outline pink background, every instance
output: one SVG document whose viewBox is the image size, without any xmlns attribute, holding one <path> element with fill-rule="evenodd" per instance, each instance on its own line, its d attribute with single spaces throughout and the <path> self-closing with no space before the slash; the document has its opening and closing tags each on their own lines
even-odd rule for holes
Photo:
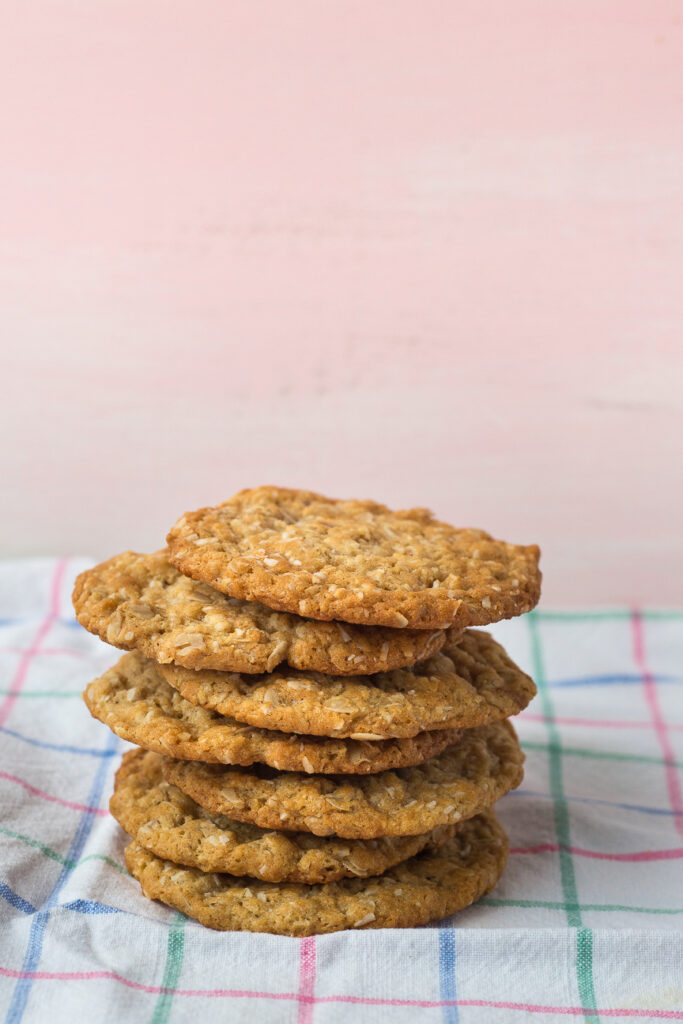
<svg viewBox="0 0 683 1024">
<path fill-rule="evenodd" d="M 157 548 L 177 514 L 264 481 L 310 487 L 338 496 L 371 496 L 398 506 L 424 504 L 458 524 L 480 526 L 513 541 L 542 543 L 547 603 L 680 602 L 683 595 L 682 482 L 683 440 L 683 8 L 679 2 L 578 0 L 325 2 L 34 0 L 0 8 L 0 342 L 2 349 L 3 555 L 58 551 L 106 556 L 126 547 Z"/>
</svg>

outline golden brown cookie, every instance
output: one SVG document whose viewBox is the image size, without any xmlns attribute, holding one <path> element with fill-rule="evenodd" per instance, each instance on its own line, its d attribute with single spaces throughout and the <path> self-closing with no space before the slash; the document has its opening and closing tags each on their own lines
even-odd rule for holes
<svg viewBox="0 0 683 1024">
<path fill-rule="evenodd" d="M 168 560 L 166 551 L 146 555 L 128 551 L 78 575 L 72 597 L 79 623 L 112 645 L 128 650 L 136 649 L 160 663 L 172 662 L 193 669 L 210 669 L 246 673 L 267 673 L 283 662 L 300 669 L 345 675 L 365 674 L 406 666 L 438 652 L 445 640 L 444 631 L 405 630 L 315 621 L 223 595 L 211 587 L 182 575 Z"/>
<path fill-rule="evenodd" d="M 340 677 L 278 669 L 268 675 L 244 677 L 237 674 L 185 670 L 176 666 L 159 666 L 162 676 L 191 702 L 259 727 L 318 735 L 379 738 L 415 736 L 425 730 L 455 727 L 468 728 L 520 713 L 537 691 L 532 680 L 513 663 L 501 646 L 482 630 L 468 630 L 461 636 L 450 637 L 442 652 L 414 667 L 365 677 Z"/>
<path fill-rule="evenodd" d="M 207 762 L 248 766 L 258 762 L 286 771 L 364 773 L 380 771 L 390 767 L 418 764 L 439 753 L 459 738 L 459 730 L 444 730 L 425 732 L 413 738 L 370 741 L 288 734 L 252 727 L 193 704 L 165 682 L 159 673 L 157 664 L 137 651 L 125 655 L 102 676 L 90 683 L 83 695 L 90 712 L 122 738 L 139 746 L 175 757 Z"/>
<path fill-rule="evenodd" d="M 311 492 L 272 487 L 244 490 L 220 506 L 185 513 L 167 535 L 171 562 L 184 573 L 235 597 L 261 602 L 271 607 L 313 618 L 397 627 L 435 628 L 486 624 L 527 612 L 537 603 L 540 593 L 539 548 L 507 544 L 478 529 L 457 529 L 436 519 L 425 509 L 394 511 L 373 501 L 335 501 Z"/>
<path fill-rule="evenodd" d="M 445 824 L 452 824 L 481 812 L 522 781 L 523 755 L 511 724 L 502 722 L 466 731 L 459 742 L 420 766 L 362 776 L 331 776 L 276 772 L 258 766 L 250 770 L 165 759 L 162 768 L 165 777 L 207 810 L 268 828 L 280 828 L 353 838 L 416 835 Z"/>
<path fill-rule="evenodd" d="M 126 864 L 131 874 L 140 882 L 144 895 L 163 902 L 212 928 L 302 936 L 354 928 L 414 927 L 447 916 L 472 904 L 494 888 L 506 864 L 508 840 L 491 812 L 465 822 L 450 841 L 438 849 L 426 851 L 371 879 L 349 879 L 312 886 L 263 882 L 217 874 L 207 874 L 160 859 L 133 841 L 126 849 Z"/>
<path fill-rule="evenodd" d="M 454 834 L 455 826 L 444 826 L 422 836 L 392 837 L 369 840 L 343 840 L 336 837 L 317 837 L 310 833 L 270 831 L 206 811 L 189 797 L 163 779 L 160 755 L 139 749 L 125 753 L 116 775 L 115 790 L 109 805 L 112 814 L 133 839 L 159 857 L 208 872 L 213 871 L 252 876 L 269 882 L 286 881 L 310 884 L 333 881 L 346 877 L 365 877 L 379 874 L 396 864 L 413 856 L 426 847 L 434 848 L 448 841 Z"/>
</svg>

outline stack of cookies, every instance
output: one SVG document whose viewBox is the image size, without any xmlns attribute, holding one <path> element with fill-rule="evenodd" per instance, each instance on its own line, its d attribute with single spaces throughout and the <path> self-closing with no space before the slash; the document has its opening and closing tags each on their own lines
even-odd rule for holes
<svg viewBox="0 0 683 1024">
<path fill-rule="evenodd" d="M 477 530 L 452 528 L 422 509 L 395 512 L 371 501 L 335 501 L 313 493 L 264 486 L 241 492 L 227 503 L 184 515 L 168 534 L 167 548 L 150 556 L 126 552 L 80 575 L 73 602 L 80 623 L 109 643 L 128 651 L 113 668 L 90 684 L 83 695 L 92 714 L 137 747 L 124 755 L 109 807 L 132 840 L 126 851 L 126 865 L 148 895 L 214 928 L 260 931 L 301 936 L 345 929 L 420 925 L 467 906 L 494 888 L 505 864 L 508 843 L 490 808 L 521 781 L 523 756 L 508 717 L 522 711 L 536 691 L 533 683 L 487 633 L 472 628 L 529 611 L 539 598 L 538 548 L 509 545 Z"/>
</svg>

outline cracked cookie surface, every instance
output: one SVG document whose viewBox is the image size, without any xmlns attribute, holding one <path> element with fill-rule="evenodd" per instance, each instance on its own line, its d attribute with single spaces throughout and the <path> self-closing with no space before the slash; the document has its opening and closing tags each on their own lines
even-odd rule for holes
<svg viewBox="0 0 683 1024">
<path fill-rule="evenodd" d="M 133 841 L 126 849 L 126 862 L 129 872 L 137 879 L 146 897 L 159 900 L 212 928 L 224 930 L 244 930 L 298 936 L 352 929 L 417 926 L 451 914 L 475 902 L 494 888 L 506 864 L 508 840 L 492 813 L 485 813 L 462 824 L 451 840 L 436 850 L 424 852 L 370 879 L 349 879 L 312 886 L 262 882 L 199 871 L 160 859 Z"/>
<path fill-rule="evenodd" d="M 273 487 L 244 490 L 223 504 L 184 514 L 168 534 L 169 558 L 182 572 L 235 597 L 261 602 L 269 606 L 312 618 L 397 627 L 437 628 L 486 624 L 527 612 L 537 603 L 540 593 L 539 548 L 505 543 L 477 529 L 458 529 L 435 519 L 427 509 L 393 511 L 373 501 L 336 501 L 312 492 Z"/>
<path fill-rule="evenodd" d="M 368 736 L 379 738 L 414 736 L 426 730 L 449 728 L 469 728 L 520 713 L 537 691 L 532 680 L 515 665 L 501 646 L 485 631 L 467 630 L 461 635 L 449 632 L 447 643 L 440 653 L 414 667 L 366 677 L 336 677 L 279 669 L 268 675 L 256 676 L 185 670 L 176 666 L 159 666 L 163 677 L 192 703 L 218 711 L 255 726 L 298 733 L 343 737 Z"/>
<path fill-rule="evenodd" d="M 372 838 L 391 835 L 416 835 L 445 824 L 453 824 L 481 812 L 522 782 L 524 757 L 512 727 L 506 721 L 465 731 L 460 741 L 420 766 L 398 769 L 365 776 L 279 773 L 264 769 L 245 770 L 165 758 L 162 768 L 164 777 L 212 813 L 219 813 L 267 828 L 280 828 L 353 838 Z"/>
<path fill-rule="evenodd" d="M 336 674 L 365 674 L 410 665 L 439 651 L 446 637 L 443 631 L 406 630 L 318 621 L 227 596 L 206 584 L 182 575 L 169 561 L 165 551 L 145 555 L 127 551 L 80 574 L 75 583 L 73 601 L 79 623 L 105 641 L 124 650 L 136 649 L 160 663 L 172 662 L 192 669 L 210 669 L 248 673 L 266 673 L 284 662 L 296 668 Z"/>
<path fill-rule="evenodd" d="M 403 765 L 418 764 L 439 753 L 459 738 L 459 730 L 449 729 L 422 733 L 412 738 L 371 741 L 300 735 L 261 729 L 240 723 L 231 718 L 192 704 L 162 678 L 157 664 L 137 651 L 123 656 L 111 669 L 89 684 L 83 695 L 90 712 L 123 739 L 155 752 L 197 761 L 248 766 L 258 762 L 284 771 L 366 773 Z"/>
<path fill-rule="evenodd" d="M 435 849 L 452 838 L 456 826 L 445 826 L 420 836 L 383 838 L 374 840 L 345 840 L 334 837 L 317 837 L 310 833 L 267 831 L 253 825 L 208 812 L 180 790 L 163 780 L 160 755 L 139 749 L 125 753 L 116 775 L 115 790 L 110 802 L 110 811 L 128 834 L 144 847 L 159 857 L 208 872 L 224 872 L 234 875 L 248 875 L 263 881 L 286 881 L 310 884 L 333 881 L 346 877 L 366 877 L 379 874 L 428 847 Z"/>
</svg>

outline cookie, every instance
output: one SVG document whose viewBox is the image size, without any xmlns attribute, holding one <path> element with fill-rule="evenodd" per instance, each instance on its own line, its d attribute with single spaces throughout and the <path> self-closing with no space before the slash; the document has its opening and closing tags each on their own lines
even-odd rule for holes
<svg viewBox="0 0 683 1024">
<path fill-rule="evenodd" d="M 86 688 L 84 699 L 91 713 L 120 737 L 141 747 L 176 757 L 205 762 L 249 766 L 257 762 L 285 771 L 363 773 L 381 771 L 391 767 L 419 764 L 442 751 L 459 738 L 459 730 L 424 732 L 412 738 L 370 741 L 298 735 L 255 728 L 190 703 L 162 678 L 155 663 L 137 651 L 123 656 L 118 663 Z"/>
<path fill-rule="evenodd" d="M 421 836 L 384 838 L 373 840 L 346 840 L 318 837 L 306 832 L 265 831 L 256 826 L 208 812 L 174 786 L 164 781 L 161 770 L 161 757 L 153 752 L 134 750 L 125 753 L 116 775 L 115 790 L 109 805 L 112 814 L 126 831 L 143 846 L 159 857 L 208 872 L 225 872 L 235 875 L 248 875 L 270 882 L 285 881 L 311 884 L 333 881 L 346 877 L 364 877 L 379 874 L 428 847 L 435 848 L 453 837 L 455 826 L 444 826 Z"/>
<path fill-rule="evenodd" d="M 507 544 L 478 529 L 458 529 L 439 521 L 426 509 L 395 511 L 373 501 L 335 501 L 311 492 L 272 487 L 244 490 L 222 505 L 186 513 L 168 533 L 169 559 L 182 572 L 233 596 L 312 618 L 396 627 L 437 628 L 486 624 L 527 612 L 537 603 L 540 593 L 539 548 Z"/>
<path fill-rule="evenodd" d="M 191 702 L 230 716 L 254 726 L 318 735 L 383 738 L 415 736 L 426 730 L 454 727 L 469 728 L 519 713 L 537 692 L 532 680 L 513 663 L 502 647 L 483 631 L 470 629 L 460 636 L 450 636 L 442 652 L 414 667 L 366 677 L 338 677 L 278 669 L 269 675 L 246 677 L 234 674 L 186 670 L 173 666 L 160 666 L 163 677 Z"/>
<path fill-rule="evenodd" d="M 209 669 L 246 673 L 268 673 L 283 661 L 296 668 L 343 675 L 365 674 L 410 665 L 439 651 L 445 640 L 444 631 L 402 630 L 307 620 L 286 612 L 278 612 L 257 603 L 227 597 L 211 587 L 184 576 L 168 562 L 166 551 L 146 555 L 128 551 L 82 573 L 75 582 L 73 601 L 79 623 L 114 646 L 128 650 L 137 649 L 158 662 L 173 663 L 193 669 Z"/>
<path fill-rule="evenodd" d="M 508 845 L 505 834 L 491 812 L 464 822 L 450 841 L 435 850 L 429 850 L 395 866 L 382 875 L 366 879 L 349 879 L 312 886 L 255 881 L 222 874 L 208 874 L 163 860 L 133 841 L 126 849 L 126 866 L 138 881 L 145 896 L 167 904 L 211 928 L 303 936 L 347 929 L 413 927 L 450 915 L 474 903 L 494 888 L 506 864 Z"/>
<path fill-rule="evenodd" d="M 452 824 L 481 812 L 522 781 L 523 755 L 512 727 L 506 721 L 466 731 L 459 742 L 420 766 L 364 776 L 339 775 L 334 776 L 279 773 L 259 767 L 248 771 L 165 758 L 162 769 L 165 778 L 209 811 L 270 828 L 309 831 L 321 836 L 332 834 L 346 838 L 371 838 L 422 834 L 441 825 Z"/>
</svg>

